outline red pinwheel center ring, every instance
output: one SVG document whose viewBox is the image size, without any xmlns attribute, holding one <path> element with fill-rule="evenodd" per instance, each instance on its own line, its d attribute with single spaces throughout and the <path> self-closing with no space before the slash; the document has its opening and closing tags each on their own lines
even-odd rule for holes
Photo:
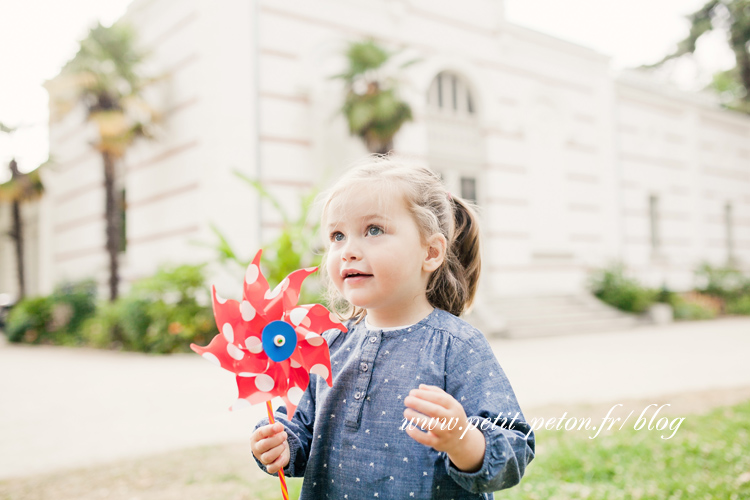
<svg viewBox="0 0 750 500">
<path fill-rule="evenodd" d="M 289 358 L 294 352 L 297 342 L 297 335 L 293 327 L 284 321 L 275 320 L 269 323 L 263 328 L 262 335 L 262 345 L 263 349 L 270 359 L 276 362 L 280 362 Z"/>
</svg>

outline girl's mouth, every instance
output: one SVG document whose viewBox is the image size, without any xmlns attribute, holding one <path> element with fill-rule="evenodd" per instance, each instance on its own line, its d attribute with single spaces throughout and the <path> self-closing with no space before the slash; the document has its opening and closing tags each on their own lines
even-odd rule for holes
<svg viewBox="0 0 750 500">
<path fill-rule="evenodd" d="M 344 281 L 348 283 L 358 283 L 363 281 L 373 276 L 369 274 L 350 274 L 350 275 L 345 276 Z"/>
</svg>

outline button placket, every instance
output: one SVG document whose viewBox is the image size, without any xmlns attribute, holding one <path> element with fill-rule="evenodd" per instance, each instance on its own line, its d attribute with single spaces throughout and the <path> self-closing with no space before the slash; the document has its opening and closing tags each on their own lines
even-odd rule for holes
<svg viewBox="0 0 750 500">
<path fill-rule="evenodd" d="M 371 367 L 379 350 L 382 339 L 382 331 L 368 332 L 367 338 L 362 345 L 362 353 L 359 362 L 359 370 L 355 385 L 352 404 L 347 404 L 347 409 L 345 419 L 345 423 L 347 427 L 355 429 L 359 427 L 362 407 L 366 399 L 367 388 L 369 387 L 372 375 Z"/>
</svg>

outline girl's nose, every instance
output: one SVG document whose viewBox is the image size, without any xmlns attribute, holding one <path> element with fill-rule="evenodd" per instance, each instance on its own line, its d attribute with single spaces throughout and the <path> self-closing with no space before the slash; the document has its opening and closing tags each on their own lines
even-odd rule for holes
<svg viewBox="0 0 750 500">
<path fill-rule="evenodd" d="M 343 261 L 356 260 L 361 259 L 361 251 L 358 243 L 352 239 L 348 239 L 344 246 L 341 253 Z"/>
</svg>

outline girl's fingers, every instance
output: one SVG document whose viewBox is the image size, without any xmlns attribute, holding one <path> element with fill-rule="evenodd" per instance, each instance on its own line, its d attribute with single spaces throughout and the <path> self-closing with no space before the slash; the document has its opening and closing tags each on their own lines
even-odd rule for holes
<svg viewBox="0 0 750 500">
<path fill-rule="evenodd" d="M 283 425 L 277 422 L 273 423 L 275 424 L 262 426 L 257 429 L 255 433 L 256 439 L 259 441 L 263 439 L 274 435 L 284 430 Z"/>
<path fill-rule="evenodd" d="M 288 455 L 285 447 L 284 446 L 282 452 L 277 459 L 272 462 L 274 463 L 267 465 L 266 469 L 271 473 L 275 473 L 284 468 L 288 462 Z"/>
<path fill-rule="evenodd" d="M 259 441 L 255 444 L 255 448 L 258 453 L 263 453 L 268 451 L 276 447 L 285 442 L 288 436 L 285 431 L 277 434 L 271 437 L 266 438 Z"/>
<path fill-rule="evenodd" d="M 265 464 L 268 465 L 272 464 L 275 461 L 281 456 L 285 449 L 285 447 L 283 444 L 275 447 L 261 454 L 260 461 Z"/>
<path fill-rule="evenodd" d="M 450 408 L 455 400 L 454 398 L 435 386 L 428 386 L 420 383 L 420 389 L 412 389 L 409 394 L 411 396 L 417 397 L 424 400 L 429 401 L 445 408 Z"/>
<path fill-rule="evenodd" d="M 404 399 L 404 403 L 407 407 L 412 408 L 430 417 L 441 418 L 446 416 L 446 408 L 430 401 L 424 400 L 417 396 L 408 395 Z"/>
<path fill-rule="evenodd" d="M 407 427 L 406 431 L 409 436 L 416 441 L 424 445 L 433 447 L 436 444 L 437 438 L 431 431 L 423 432 L 415 428 L 411 428 Z"/>
</svg>

